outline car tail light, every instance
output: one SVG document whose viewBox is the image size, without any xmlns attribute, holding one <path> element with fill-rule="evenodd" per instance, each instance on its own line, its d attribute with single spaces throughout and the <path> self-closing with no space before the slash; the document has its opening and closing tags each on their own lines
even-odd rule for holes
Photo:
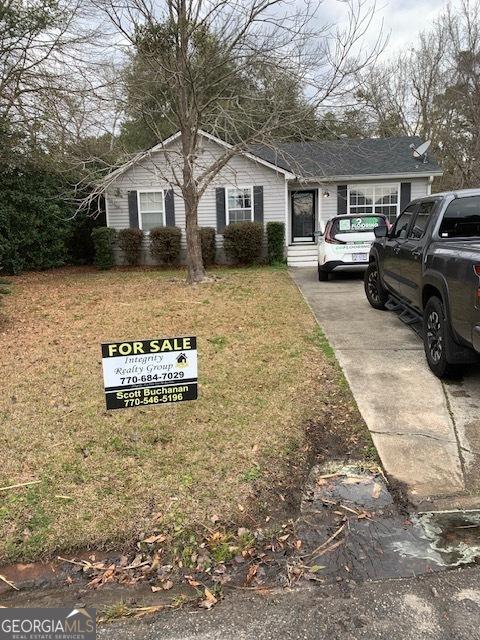
<svg viewBox="0 0 480 640">
<path fill-rule="evenodd" d="M 480 277 L 480 265 L 476 265 L 474 266 L 474 270 L 476 274 L 476 275 Z"/>
<path fill-rule="evenodd" d="M 330 225 L 329 227 L 328 225 L 325 235 L 325 242 L 331 244 L 346 244 L 346 242 L 342 240 L 336 239 L 338 238 L 333 237 L 331 232 L 332 230 L 332 225 Z"/>
</svg>

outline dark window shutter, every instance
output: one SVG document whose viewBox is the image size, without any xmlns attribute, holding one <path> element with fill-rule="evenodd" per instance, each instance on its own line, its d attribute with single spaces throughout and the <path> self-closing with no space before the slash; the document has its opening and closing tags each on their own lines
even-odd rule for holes
<svg viewBox="0 0 480 640">
<path fill-rule="evenodd" d="M 216 207 L 217 229 L 217 233 L 222 234 L 225 228 L 226 224 L 226 219 L 225 196 L 225 189 L 220 187 L 221 188 L 216 188 Z"/>
<path fill-rule="evenodd" d="M 337 215 L 346 215 L 348 212 L 347 200 L 347 196 L 348 192 L 347 185 L 337 185 Z"/>
<path fill-rule="evenodd" d="M 402 212 L 407 206 L 411 200 L 411 182 L 405 182 L 401 183 L 400 196 L 400 212 Z"/>
<path fill-rule="evenodd" d="M 165 225 L 171 227 L 175 227 L 175 212 L 174 193 L 173 189 L 168 189 L 170 190 L 165 191 L 165 195 L 164 199 L 165 205 Z"/>
<path fill-rule="evenodd" d="M 263 224 L 264 220 L 263 186 L 254 186 L 253 189 L 254 211 L 254 221 L 258 222 Z"/>
<path fill-rule="evenodd" d="M 137 197 L 137 191 L 129 191 L 128 196 L 129 224 L 130 228 L 139 228 L 138 202 Z"/>
</svg>

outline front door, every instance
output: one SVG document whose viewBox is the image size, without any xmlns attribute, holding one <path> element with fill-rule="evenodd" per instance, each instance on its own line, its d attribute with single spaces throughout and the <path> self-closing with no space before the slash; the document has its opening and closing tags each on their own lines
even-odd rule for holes
<svg viewBox="0 0 480 640">
<path fill-rule="evenodd" d="M 292 231 L 292 242 L 305 242 L 314 240 L 315 222 L 316 194 L 316 190 L 305 190 L 291 192 Z"/>
</svg>

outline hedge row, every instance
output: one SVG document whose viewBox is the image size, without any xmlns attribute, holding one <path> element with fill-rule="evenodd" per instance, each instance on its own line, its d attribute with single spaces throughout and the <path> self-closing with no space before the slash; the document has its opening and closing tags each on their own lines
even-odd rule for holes
<svg viewBox="0 0 480 640">
<path fill-rule="evenodd" d="M 100 269 L 107 269 L 114 265 L 114 246 L 115 242 L 122 251 L 128 264 L 133 265 L 139 262 L 145 233 L 139 229 L 124 229 L 118 232 L 105 226 L 92 231 L 92 236 L 95 246 L 95 262 Z M 261 262 L 264 240 L 264 229 L 262 223 L 245 221 L 228 225 L 223 232 L 225 254 L 229 261 L 236 264 L 249 265 Z M 151 256 L 161 265 L 176 265 L 180 262 L 181 242 L 181 230 L 176 227 L 160 227 L 150 231 L 149 246 Z M 284 262 L 285 225 L 279 222 L 269 222 L 266 227 L 268 263 L 273 264 Z M 215 263 L 216 250 L 215 239 L 216 233 L 214 228 L 200 228 L 202 256 L 205 267 Z"/>
<path fill-rule="evenodd" d="M 114 251 L 115 243 L 122 251 L 126 261 L 129 265 L 139 264 L 145 234 L 142 230 L 127 228 L 116 232 L 113 228 L 102 227 L 92 231 L 92 239 L 95 246 L 95 264 L 101 269 L 110 269 L 114 263 Z M 159 263 L 163 265 L 176 265 L 180 262 L 181 244 L 181 230 L 176 227 L 160 227 L 151 230 L 149 236 L 149 248 L 151 256 Z M 204 265 L 209 266 L 215 263 L 216 249 L 215 238 L 216 234 L 215 229 L 206 227 L 200 229 L 202 253 Z"/>
</svg>

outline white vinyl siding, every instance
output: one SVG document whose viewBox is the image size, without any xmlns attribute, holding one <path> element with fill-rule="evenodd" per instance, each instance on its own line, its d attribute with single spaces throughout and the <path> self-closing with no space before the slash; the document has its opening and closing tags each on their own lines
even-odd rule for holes
<svg viewBox="0 0 480 640">
<path fill-rule="evenodd" d="M 226 190 L 231 187 L 243 187 L 247 185 L 263 186 L 264 222 L 275 221 L 285 222 L 285 176 L 247 158 L 240 156 L 234 156 L 209 185 L 198 203 L 198 222 L 200 227 L 217 227 L 216 202 L 216 188 L 221 187 Z M 173 175 L 171 181 L 167 180 L 170 165 L 162 158 L 162 152 L 156 152 L 151 158 L 146 158 L 133 166 L 118 177 L 114 184 L 110 186 L 107 193 L 109 217 L 109 225 L 117 230 L 129 227 L 128 191 L 166 190 L 174 188 L 175 225 L 182 230 L 182 251 L 186 251 L 185 226 L 185 207 L 181 192 L 173 183 Z M 214 141 L 205 140 L 202 144 L 202 152 L 209 163 L 224 151 Z M 180 157 L 179 142 L 174 141 L 169 148 L 173 150 L 172 158 Z M 150 263 L 147 237 L 144 243 L 144 254 L 142 260 Z M 221 250 L 224 236 L 218 233 L 216 238 L 217 248 Z"/>
<path fill-rule="evenodd" d="M 139 222 L 139 227 L 146 232 L 148 232 L 155 228 L 164 226 L 165 222 L 165 215 L 164 194 L 163 190 L 146 190 L 146 191 L 137 191 Z"/>
<path fill-rule="evenodd" d="M 253 221 L 254 217 L 253 204 L 253 186 L 239 188 L 235 187 L 228 187 L 226 190 L 226 222 L 227 224 L 245 221 Z"/>
</svg>

